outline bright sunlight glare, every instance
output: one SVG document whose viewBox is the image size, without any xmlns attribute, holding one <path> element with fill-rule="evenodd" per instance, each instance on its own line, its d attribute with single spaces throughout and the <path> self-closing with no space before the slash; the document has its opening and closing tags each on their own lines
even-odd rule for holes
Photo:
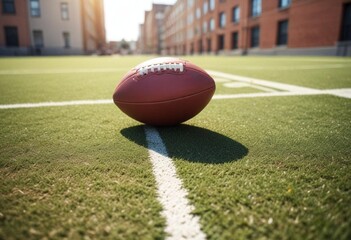
<svg viewBox="0 0 351 240">
<path fill-rule="evenodd" d="M 126 1 L 122 0 L 104 0 L 105 19 L 106 35 L 107 41 L 118 41 L 124 39 L 128 41 L 137 40 L 139 33 L 139 24 L 143 23 L 144 19 L 144 12 L 151 9 L 153 3 L 162 4 L 174 4 L 177 0 L 159 0 L 155 1 L 151 0 L 130 0 Z"/>
</svg>

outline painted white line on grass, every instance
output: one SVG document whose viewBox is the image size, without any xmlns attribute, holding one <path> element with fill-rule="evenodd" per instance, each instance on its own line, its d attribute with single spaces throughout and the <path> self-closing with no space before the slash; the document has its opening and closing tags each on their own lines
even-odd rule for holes
<svg viewBox="0 0 351 240">
<path fill-rule="evenodd" d="M 341 89 L 331 89 L 325 90 L 326 93 L 341 97 L 346 98 L 351 98 L 351 88 L 345 88 Z"/>
<path fill-rule="evenodd" d="M 323 91 L 313 91 L 309 92 L 266 92 L 260 93 L 234 94 L 214 95 L 215 96 L 211 99 L 217 100 L 226 99 L 232 99 L 249 98 L 268 97 L 288 96 L 310 95 L 315 95 L 328 94 L 330 93 Z"/>
<path fill-rule="evenodd" d="M 149 126 L 145 126 L 145 131 L 149 152 L 150 159 L 152 163 L 154 175 L 157 183 L 158 193 L 158 198 L 163 207 L 162 213 L 166 220 L 167 225 L 165 231 L 170 236 L 166 239 L 206 239 L 206 235 L 201 230 L 199 222 L 199 217 L 191 214 L 194 209 L 187 198 L 187 191 L 182 186 L 182 182 L 177 176 L 175 167 L 172 161 L 169 157 L 165 146 L 158 132 L 155 128 Z"/>
<path fill-rule="evenodd" d="M 318 95 L 327 94 L 345 98 L 351 98 L 351 88 L 346 88 L 344 89 L 318 90 L 305 91 L 301 92 L 272 92 L 256 93 L 238 94 L 234 94 L 214 95 L 213 98 L 214 100 L 227 99 L 251 98 L 264 97 L 287 96 L 310 95 Z M 30 108 L 48 107 L 67 106 L 86 105 L 109 104 L 113 103 L 113 101 L 109 99 L 103 99 L 99 100 L 79 100 L 75 101 L 53 102 L 26 103 L 18 104 L 8 104 L 0 105 L 0 109 L 7 109 Z"/>
<path fill-rule="evenodd" d="M 263 86 L 280 90 L 284 91 L 297 92 L 310 92 L 316 90 L 310 88 L 302 87 L 288 84 L 280 83 L 264 80 L 253 78 L 247 77 L 231 74 L 219 72 L 211 70 L 205 70 L 212 76 L 224 78 L 232 80 L 254 84 Z"/>
<path fill-rule="evenodd" d="M 214 77 L 213 79 L 214 79 L 216 83 L 219 83 L 230 82 L 230 80 L 223 78 Z"/>
<path fill-rule="evenodd" d="M 106 73 L 124 71 L 128 70 L 128 68 L 93 68 L 87 69 L 83 68 L 81 69 L 38 69 L 18 70 L 0 70 L 0 75 L 21 75 L 26 74 L 24 75 L 41 74 L 56 74 L 77 73 Z"/>
<path fill-rule="evenodd" d="M 81 100 L 73 101 L 53 102 L 46 102 L 32 103 L 12 104 L 8 104 L 0 105 L 0 109 L 10 109 L 25 108 L 29 108 L 48 107 L 64 106 L 83 105 L 89 105 L 104 104 L 108 104 L 113 103 L 113 101 L 109 99 L 104 99 L 100 100 Z"/>
<path fill-rule="evenodd" d="M 230 82 L 228 83 L 224 83 L 223 86 L 227 88 L 239 88 L 248 87 L 253 88 L 264 91 L 265 92 L 276 92 L 278 91 L 270 88 L 269 88 L 257 85 L 249 84 L 250 83 L 236 82 Z"/>
</svg>

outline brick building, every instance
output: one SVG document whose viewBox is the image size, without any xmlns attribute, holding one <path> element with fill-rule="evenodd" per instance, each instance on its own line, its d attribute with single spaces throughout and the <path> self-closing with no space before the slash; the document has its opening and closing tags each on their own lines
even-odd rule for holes
<svg viewBox="0 0 351 240">
<path fill-rule="evenodd" d="M 28 54 L 28 50 L 30 46 L 30 38 L 28 20 L 28 10 L 27 0 L 19 0 L 15 1 L 1 1 L 0 4 L 0 55 L 24 55 Z"/>
<path fill-rule="evenodd" d="M 214 54 L 268 54 L 275 55 L 279 54 L 330 55 L 351 55 L 351 0 L 178 0 L 174 5 L 166 10 L 164 23 L 165 29 L 165 45 L 163 49 L 166 54 L 201 54 L 205 53 Z"/>
<path fill-rule="evenodd" d="M 0 55 L 60 55 L 83 54 L 88 54 L 102 51 L 105 46 L 105 32 L 104 21 L 103 0 L 92 0 L 88 1 L 84 0 L 52 0 L 48 1 L 40 0 L 2 0 L 0 3 L 1 10 L 0 17 Z"/>
<path fill-rule="evenodd" d="M 186 35 L 187 13 L 186 11 L 187 7 L 187 0 L 178 0 L 173 6 L 168 8 L 165 13 L 165 19 L 164 23 L 165 27 L 165 53 L 173 55 L 182 55 L 186 53 L 186 39 L 187 33 Z"/>
<path fill-rule="evenodd" d="M 151 11 L 145 11 L 144 24 L 140 26 L 140 31 L 139 35 L 138 46 L 140 47 L 139 52 L 147 54 L 161 54 L 163 49 L 165 49 L 164 36 L 165 27 L 164 22 L 165 16 L 165 12 L 168 7 L 172 7 L 170 5 L 162 4 L 153 4 Z"/>
<path fill-rule="evenodd" d="M 92 1 L 80 0 L 81 14 L 82 29 L 83 43 L 83 49 L 85 53 L 93 53 L 97 51 L 103 51 L 106 44 L 106 37 L 104 19 L 104 13 L 103 0 L 96 0 Z M 77 0 L 72 0 L 75 1 Z"/>
</svg>

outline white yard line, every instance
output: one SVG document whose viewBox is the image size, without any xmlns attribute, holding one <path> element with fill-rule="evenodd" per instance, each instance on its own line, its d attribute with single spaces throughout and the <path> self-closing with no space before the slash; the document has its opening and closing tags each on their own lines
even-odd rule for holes
<svg viewBox="0 0 351 240">
<path fill-rule="evenodd" d="M 284 91 L 297 92 L 308 92 L 315 91 L 315 89 L 307 88 L 288 84 L 280 83 L 264 80 L 253 78 L 247 77 L 231 74 L 219 72 L 211 70 L 206 70 L 211 76 L 229 79 L 231 80 L 249 83 L 252 84 L 259 85 Z"/>
<path fill-rule="evenodd" d="M 64 106 L 81 105 L 88 105 L 105 104 L 109 104 L 113 103 L 112 99 L 103 99 L 101 100 L 81 100 L 73 101 L 53 102 L 48 102 L 30 103 L 12 104 L 8 104 L 0 105 L 0 109 L 8 109 L 25 108 L 29 108 L 48 107 Z"/>
<path fill-rule="evenodd" d="M 145 131 L 149 152 L 150 159 L 152 163 L 154 175 L 157 183 L 158 193 L 158 198 L 163 207 L 162 213 L 166 220 L 167 225 L 165 231 L 169 235 L 166 239 L 206 239 L 206 235 L 201 230 L 199 222 L 199 217 L 191 214 L 194 209 L 187 198 L 187 191 L 182 186 L 182 182 L 177 176 L 176 169 L 172 161 L 169 157 L 165 146 L 158 132 L 155 128 L 149 126 L 145 126 Z"/>
<path fill-rule="evenodd" d="M 253 88 L 266 92 L 276 92 L 278 91 L 274 89 L 261 86 L 247 83 L 239 82 L 226 82 L 228 83 L 224 83 L 223 86 L 229 88 L 236 88 L 249 87 Z"/>
<path fill-rule="evenodd" d="M 106 73 L 123 71 L 127 71 L 129 69 L 125 68 L 92 68 L 88 69 L 82 68 L 83 69 L 78 69 L 72 68 L 74 69 L 38 69 L 18 70 L 0 70 L 0 75 L 23 75 L 23 74 L 27 75 L 38 74 L 55 74 L 74 73 Z"/>
<path fill-rule="evenodd" d="M 331 89 L 323 90 L 328 94 L 329 94 L 345 98 L 351 98 L 351 88 L 345 88 L 341 89 Z"/>
<path fill-rule="evenodd" d="M 264 80 L 225 73 L 209 70 L 206 71 L 215 78 L 217 77 L 246 83 L 252 86 L 267 92 L 263 93 L 252 93 L 244 94 L 222 95 L 215 95 L 212 99 L 223 99 L 246 98 L 264 97 L 283 96 L 308 95 L 328 94 L 340 97 L 347 98 L 351 98 L 351 88 L 335 89 L 331 89 L 321 90 L 297 86 L 288 84 L 280 83 Z M 26 108 L 49 107 L 61 106 L 82 105 L 109 104 L 114 102 L 109 99 L 103 99 L 101 100 L 79 100 L 75 101 L 53 102 L 26 103 L 14 104 L 6 104 L 0 105 L 0 109 L 9 109 Z M 285 91 L 286 92 L 278 92 L 273 89 Z"/>
<path fill-rule="evenodd" d="M 274 89 L 261 86 L 252 84 L 251 84 L 248 86 L 265 92 L 278 92 L 278 91 Z"/>
<path fill-rule="evenodd" d="M 234 94 L 214 95 L 213 100 L 230 99 L 250 98 L 267 97 L 289 96 L 308 95 L 312 95 L 329 94 L 328 92 L 320 91 L 312 91 L 310 92 L 268 92 L 254 93 Z"/>
<path fill-rule="evenodd" d="M 345 98 L 351 98 L 351 88 L 346 88 L 344 89 L 318 90 L 307 91 L 299 92 L 274 92 L 254 93 L 240 94 L 214 95 L 213 100 L 227 99 L 253 98 L 262 97 L 288 96 L 309 95 L 319 95 L 326 94 L 333 95 Z M 101 99 L 99 100 L 79 100 L 75 101 L 53 102 L 26 103 L 18 104 L 6 104 L 0 105 L 0 109 L 8 109 L 29 108 L 52 107 L 63 106 L 91 105 L 104 104 L 110 104 L 114 102 L 109 99 Z"/>
</svg>

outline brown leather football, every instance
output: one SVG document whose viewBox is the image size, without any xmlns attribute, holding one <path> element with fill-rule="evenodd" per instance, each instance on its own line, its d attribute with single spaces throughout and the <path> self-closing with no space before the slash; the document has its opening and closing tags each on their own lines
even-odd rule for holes
<svg viewBox="0 0 351 240">
<path fill-rule="evenodd" d="M 115 104 L 127 115 L 136 120 L 149 125 L 162 126 L 175 125 L 188 120 L 198 114 L 210 101 L 215 91 L 215 81 L 204 70 L 193 64 L 187 61 L 176 58 L 163 57 L 165 58 L 156 58 L 142 63 L 131 70 L 125 75 L 114 91 L 113 98 Z"/>
</svg>

